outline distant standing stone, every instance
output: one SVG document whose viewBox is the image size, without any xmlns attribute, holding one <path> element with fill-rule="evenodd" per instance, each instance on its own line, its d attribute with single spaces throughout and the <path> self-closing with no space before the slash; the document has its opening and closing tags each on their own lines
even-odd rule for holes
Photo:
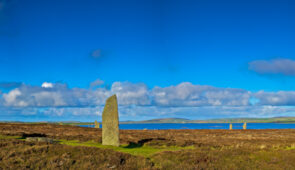
<svg viewBox="0 0 295 170">
<path fill-rule="evenodd" d="M 116 95 L 113 95 L 106 100 L 106 102 L 102 115 L 102 144 L 105 145 L 119 146 L 119 123 L 118 108 L 117 99 Z"/>
<path fill-rule="evenodd" d="M 244 122 L 243 127 L 244 131 L 245 130 L 247 129 L 247 124 L 248 123 Z"/>
<path fill-rule="evenodd" d="M 230 130 L 234 129 L 232 127 L 232 123 L 230 123 L 229 127 L 229 131 Z"/>
<path fill-rule="evenodd" d="M 98 123 L 95 119 L 95 123 L 93 124 L 95 124 L 95 128 L 100 128 L 100 126 L 99 121 Z"/>
</svg>

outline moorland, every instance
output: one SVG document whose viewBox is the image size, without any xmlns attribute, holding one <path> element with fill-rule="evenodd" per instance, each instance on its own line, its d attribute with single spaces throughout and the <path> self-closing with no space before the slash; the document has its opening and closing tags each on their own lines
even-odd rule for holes
<svg viewBox="0 0 295 170">
<path fill-rule="evenodd" d="M 0 123 L 0 169 L 295 169 L 295 129 L 265 130 L 120 130 L 120 147 L 106 146 L 101 145 L 101 129 L 89 128 L 67 125 L 48 124 Z M 54 139 L 53 143 L 26 141 L 26 137 L 44 137 Z"/>
</svg>

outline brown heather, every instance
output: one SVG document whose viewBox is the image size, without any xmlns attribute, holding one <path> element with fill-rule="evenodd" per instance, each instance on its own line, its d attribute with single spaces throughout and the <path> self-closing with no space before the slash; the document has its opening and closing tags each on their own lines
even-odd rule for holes
<svg viewBox="0 0 295 170">
<path fill-rule="evenodd" d="M 133 143 L 156 148 L 162 146 L 193 146 L 193 149 L 186 149 L 175 151 L 164 151 L 156 153 L 147 157 L 130 155 L 130 154 L 115 151 L 111 149 L 105 149 L 92 147 L 74 146 L 69 146 L 56 143 L 51 144 L 34 142 L 27 142 L 17 139 L 12 139 L 8 136 L 45 136 L 49 138 L 58 139 L 89 141 L 93 140 L 101 144 L 101 129 L 77 127 L 75 126 L 48 124 L 12 124 L 0 123 L 0 134 L 7 136 L 0 139 L 0 169 L 168 169 L 183 169 L 181 170 L 197 169 L 295 169 L 295 129 L 269 130 L 120 130 L 120 143 L 127 144 Z"/>
</svg>

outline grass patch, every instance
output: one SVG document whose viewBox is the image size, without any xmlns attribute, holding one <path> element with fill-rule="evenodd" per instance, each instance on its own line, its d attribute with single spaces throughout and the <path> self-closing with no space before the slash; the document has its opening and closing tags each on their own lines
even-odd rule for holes
<svg viewBox="0 0 295 170">
<path fill-rule="evenodd" d="M 122 145 L 118 147 L 112 146 L 103 145 L 100 143 L 95 142 L 93 141 L 81 142 L 78 140 L 65 140 L 62 139 L 58 140 L 58 143 L 71 146 L 81 146 L 94 147 L 106 149 L 111 149 L 115 151 L 126 153 L 134 155 L 138 155 L 146 157 L 149 157 L 156 153 L 164 151 L 177 151 L 187 149 L 194 149 L 194 146 L 188 146 L 184 147 L 176 146 L 158 146 L 154 147 L 150 146 L 146 146 L 134 147 L 130 147 L 130 145 Z M 0 139 L 13 139 L 26 140 L 19 136 L 8 136 L 0 135 Z"/>
<path fill-rule="evenodd" d="M 293 146 L 294 145 L 286 147 L 286 150 L 295 150 L 295 145 Z"/>
<path fill-rule="evenodd" d="M 21 139 L 21 136 L 10 136 L 0 135 L 0 139 Z"/>
<path fill-rule="evenodd" d="M 62 144 L 73 146 L 81 146 L 94 147 L 106 149 L 111 149 L 115 151 L 122 152 L 134 155 L 144 156 L 145 157 L 149 157 L 156 153 L 164 151 L 177 151 L 185 149 L 194 149 L 194 146 L 181 147 L 179 146 L 160 146 L 162 147 L 157 146 L 157 148 L 149 146 L 136 147 L 132 148 L 128 147 L 128 145 L 122 145 L 118 147 L 113 146 L 109 146 L 103 145 L 100 143 L 95 142 L 93 141 L 81 142 L 77 140 L 59 140 L 59 143 Z"/>
</svg>

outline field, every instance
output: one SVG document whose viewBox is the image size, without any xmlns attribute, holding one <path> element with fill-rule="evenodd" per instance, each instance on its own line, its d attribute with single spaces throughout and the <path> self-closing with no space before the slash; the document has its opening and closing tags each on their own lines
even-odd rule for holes
<svg viewBox="0 0 295 170">
<path fill-rule="evenodd" d="M 295 169 L 295 129 L 275 130 L 120 130 L 120 141 L 122 145 L 119 147 L 101 146 L 101 129 L 86 128 L 67 125 L 43 124 L 0 123 L 0 169 L 183 169 L 288 169 Z M 38 142 L 28 142 L 24 139 L 31 136 L 44 136 L 55 139 L 54 144 Z"/>
</svg>

